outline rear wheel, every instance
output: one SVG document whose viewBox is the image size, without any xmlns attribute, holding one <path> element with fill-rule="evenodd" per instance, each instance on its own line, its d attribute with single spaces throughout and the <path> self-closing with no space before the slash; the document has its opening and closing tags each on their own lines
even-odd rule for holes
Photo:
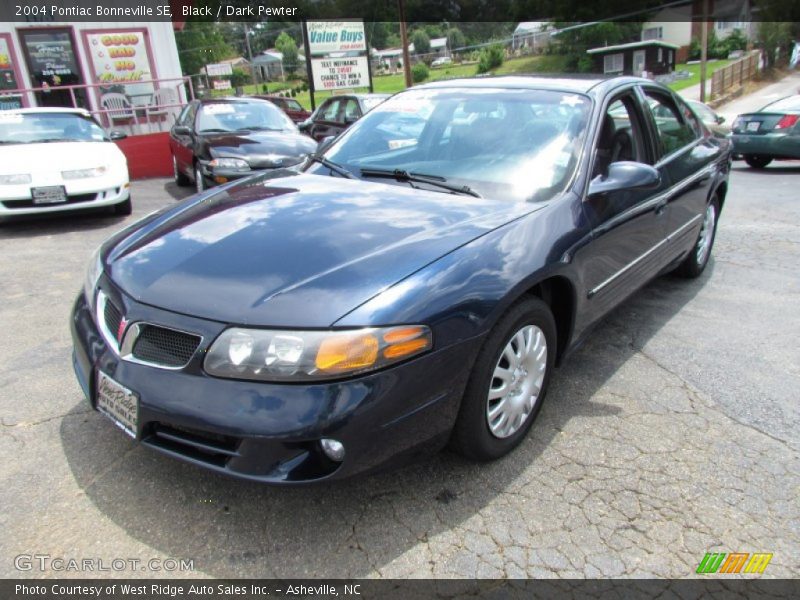
<svg viewBox="0 0 800 600">
<path fill-rule="evenodd" d="M 524 439 L 541 407 L 554 363 L 556 343 L 556 327 L 550 308 L 538 298 L 529 298 L 514 305 L 501 319 L 489 335 L 477 358 L 467 386 L 451 440 L 451 447 L 465 457 L 480 461 L 493 460 L 510 452 Z"/>
<path fill-rule="evenodd" d="M 131 200 L 129 197 L 128 199 L 118 204 L 114 205 L 114 214 L 119 215 L 126 216 L 132 214 L 132 205 Z"/>
<path fill-rule="evenodd" d="M 773 160 L 771 157 L 760 155 L 744 155 L 744 160 L 750 167 L 758 169 L 762 169 L 769 165 Z"/>
<path fill-rule="evenodd" d="M 190 185 L 191 181 L 184 173 L 179 170 L 176 157 L 173 154 L 172 158 L 173 164 L 173 168 L 175 183 L 179 186 L 184 187 Z"/>
<path fill-rule="evenodd" d="M 677 275 L 688 278 L 696 278 L 703 272 L 709 260 L 715 237 L 718 214 L 719 214 L 719 203 L 715 196 L 709 203 L 704 214 L 702 227 L 695 245 L 689 254 L 675 271 Z"/>
</svg>

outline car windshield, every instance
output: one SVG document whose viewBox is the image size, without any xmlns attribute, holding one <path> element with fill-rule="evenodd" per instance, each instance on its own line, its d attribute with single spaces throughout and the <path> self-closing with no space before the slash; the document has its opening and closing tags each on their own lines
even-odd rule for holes
<svg viewBox="0 0 800 600">
<path fill-rule="evenodd" d="M 271 103 L 265 102 L 216 102 L 202 105 L 197 115 L 197 129 L 198 133 L 209 132 L 264 131 L 296 131 L 296 126 L 281 110 Z"/>
<path fill-rule="evenodd" d="M 794 95 L 779 100 L 767 105 L 761 109 L 762 111 L 771 112 L 787 110 L 794 111 L 800 110 L 800 95 Z"/>
<path fill-rule="evenodd" d="M 104 131 L 90 116 L 80 114 L 64 112 L 46 112 L 28 113 L 9 111 L 0 111 L 0 144 L 20 144 L 76 141 L 81 142 L 100 142 L 107 141 Z"/>
<path fill-rule="evenodd" d="M 582 94 L 526 89 L 497 89 L 452 88 L 413 90 L 399 94 L 382 103 L 348 130 L 326 153 L 326 158 L 357 175 L 364 170 L 403 171 L 409 174 L 433 177 L 440 181 L 467 187 L 483 196 L 522 200 L 544 199 L 560 191 L 566 186 L 575 170 L 589 119 L 591 100 Z"/>
<path fill-rule="evenodd" d="M 366 97 L 362 99 L 362 104 L 366 112 L 370 111 L 384 101 L 388 96 L 379 96 L 377 97 L 374 96 L 370 97 Z"/>
</svg>

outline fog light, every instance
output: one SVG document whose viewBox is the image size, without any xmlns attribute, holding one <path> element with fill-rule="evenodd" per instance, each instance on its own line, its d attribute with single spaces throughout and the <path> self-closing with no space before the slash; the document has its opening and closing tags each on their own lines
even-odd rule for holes
<svg viewBox="0 0 800 600">
<path fill-rule="evenodd" d="M 343 444 L 337 440 L 325 438 L 320 440 L 320 444 L 323 451 L 327 457 L 336 462 L 342 462 L 345 455 L 345 450 Z"/>
</svg>

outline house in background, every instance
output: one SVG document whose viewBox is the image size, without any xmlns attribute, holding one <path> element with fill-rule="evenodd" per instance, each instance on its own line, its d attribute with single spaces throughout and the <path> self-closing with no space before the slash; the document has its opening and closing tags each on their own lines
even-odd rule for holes
<svg viewBox="0 0 800 600">
<path fill-rule="evenodd" d="M 220 60 L 217 64 L 229 64 L 232 69 L 241 69 L 245 71 L 249 74 L 251 71 L 251 65 L 246 58 L 240 56 L 240 57 L 231 58 L 231 59 Z M 203 74 L 207 74 L 206 67 L 202 67 L 200 72 Z"/>
<path fill-rule="evenodd" d="M 430 52 L 424 55 L 433 59 L 445 56 L 449 56 L 448 48 L 447 37 L 442 37 L 438 38 L 434 38 L 430 39 Z M 416 54 L 415 48 L 413 43 L 411 43 L 408 48 L 410 54 Z"/>
<path fill-rule="evenodd" d="M 254 57 L 251 64 L 255 68 L 262 81 L 284 80 L 285 76 L 285 72 L 291 70 L 296 70 L 304 68 L 306 57 L 298 53 L 296 65 L 289 65 L 284 63 L 283 53 L 273 48 L 271 48 Z"/>
<path fill-rule="evenodd" d="M 394 72 L 402 68 L 403 58 L 402 48 L 387 48 L 382 50 L 372 49 L 370 53 L 370 58 L 373 70 L 382 68 Z"/>
<path fill-rule="evenodd" d="M 530 48 L 534 52 L 539 52 L 545 49 L 551 42 L 552 21 L 547 20 L 542 21 L 520 22 L 512 35 L 512 50 L 520 50 L 524 48 Z"/>
<path fill-rule="evenodd" d="M 645 72 L 649 75 L 662 75 L 674 71 L 676 57 L 677 45 L 657 40 L 651 40 L 594 48 L 586 51 L 593 59 L 593 72 L 611 75 L 630 75 L 641 76 Z"/>
<path fill-rule="evenodd" d="M 691 20 L 692 16 L 689 5 L 684 7 L 670 8 L 658 12 L 652 20 L 644 23 L 641 36 L 641 41 L 662 41 L 676 46 L 676 63 L 685 63 L 688 59 L 694 24 Z"/>
</svg>

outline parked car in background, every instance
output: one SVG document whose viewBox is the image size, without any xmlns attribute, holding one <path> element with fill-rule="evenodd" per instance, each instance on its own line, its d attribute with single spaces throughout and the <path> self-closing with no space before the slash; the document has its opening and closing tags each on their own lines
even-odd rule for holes
<svg viewBox="0 0 800 600">
<path fill-rule="evenodd" d="M 315 141 L 320 141 L 325 138 L 338 135 L 384 100 L 389 97 L 389 94 L 352 94 L 334 96 L 324 101 L 307 120 L 299 125 L 300 131 L 309 134 Z"/>
<path fill-rule="evenodd" d="M 554 368 L 609 311 L 657 275 L 674 270 L 684 277 L 699 277 L 708 263 L 728 185 L 731 142 L 714 137 L 672 91 L 645 78 L 559 79 L 508 77 L 440 82 L 409 88 L 378 106 L 333 142 L 322 156 L 314 154 L 298 169 L 269 173 L 198 196 L 153 215 L 106 241 L 91 259 L 84 289 L 77 297 L 71 318 L 76 375 L 89 401 L 130 436 L 154 450 L 220 473 L 278 485 L 345 478 L 405 460 L 447 444 L 474 460 L 502 457 L 523 441 L 541 408 Z"/>
<path fill-rule="evenodd" d="M 179 185 L 188 185 L 193 181 L 198 192 L 208 187 L 251 175 L 259 171 L 286 168 L 302 162 L 306 155 L 315 150 L 315 144 L 299 132 L 297 127 L 285 113 L 269 101 L 258 99 L 227 98 L 191 101 L 181 112 L 170 132 L 170 143 L 175 181 Z"/>
<path fill-rule="evenodd" d="M 86 110 L 75 108 L 29 108 L 0 111 L 0 216 L 41 214 L 111 206 L 116 214 L 127 215 L 131 213 L 130 185 L 126 157 L 112 140 L 126 138 L 125 134 L 113 131 L 108 135 Z"/>
<path fill-rule="evenodd" d="M 709 129 L 713 133 L 718 137 L 725 138 L 731 131 L 730 126 L 725 124 L 725 118 L 717 113 L 709 106 L 701 102 L 693 100 L 686 100 L 687 104 L 693 109 L 695 113 Z"/>
<path fill-rule="evenodd" d="M 787 159 L 800 159 L 800 94 L 795 94 L 768 104 L 756 112 L 739 115 L 732 124 L 732 139 L 735 153 L 742 155 L 749 166 L 760 169 L 764 168 L 774 160 Z"/>
<path fill-rule="evenodd" d="M 440 57 L 432 61 L 431 66 L 432 68 L 436 68 L 452 64 L 452 57 Z"/>
<path fill-rule="evenodd" d="M 252 97 L 266 100 L 274 104 L 290 117 L 296 124 L 304 121 L 311 116 L 311 112 L 304 109 L 298 101 L 292 98 L 287 98 L 282 96 L 272 95 L 256 95 Z"/>
</svg>

